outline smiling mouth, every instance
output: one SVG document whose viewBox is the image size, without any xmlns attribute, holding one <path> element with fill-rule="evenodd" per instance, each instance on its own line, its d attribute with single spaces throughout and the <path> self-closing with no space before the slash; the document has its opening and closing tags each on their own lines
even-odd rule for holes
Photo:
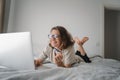
<svg viewBox="0 0 120 80">
<path fill-rule="evenodd" d="M 57 43 L 58 42 L 53 42 L 51 43 L 53 47 L 56 47 Z"/>
</svg>

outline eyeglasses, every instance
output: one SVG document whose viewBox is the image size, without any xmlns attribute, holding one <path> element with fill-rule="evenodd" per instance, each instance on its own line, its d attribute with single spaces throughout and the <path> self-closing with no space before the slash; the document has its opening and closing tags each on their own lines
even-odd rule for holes
<svg viewBox="0 0 120 80">
<path fill-rule="evenodd" d="M 61 36 L 56 34 L 56 35 L 49 34 L 48 37 L 49 39 L 54 38 L 55 38 L 55 39 L 60 37 Z"/>
</svg>

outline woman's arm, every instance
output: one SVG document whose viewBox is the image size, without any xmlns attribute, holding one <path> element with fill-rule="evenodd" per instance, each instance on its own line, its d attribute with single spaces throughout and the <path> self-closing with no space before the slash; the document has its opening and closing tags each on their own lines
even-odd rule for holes
<svg viewBox="0 0 120 80">
<path fill-rule="evenodd" d="M 59 54 L 56 54 L 54 59 L 57 66 L 62 67 L 69 68 L 73 66 L 70 64 L 64 64 L 63 61 L 63 57 L 61 53 L 57 53 Z"/>
<path fill-rule="evenodd" d="M 70 64 L 65 64 L 66 69 L 67 68 L 71 68 L 73 66 Z"/>
<path fill-rule="evenodd" d="M 71 68 L 72 67 L 71 64 L 64 64 L 63 62 L 59 62 L 55 64 L 58 64 L 56 65 L 60 67 Z"/>
<path fill-rule="evenodd" d="M 42 53 L 39 54 L 39 58 L 35 59 L 34 62 L 34 63 L 36 67 L 41 66 L 43 62 L 48 56 L 46 55 L 50 52 L 50 48 L 51 49 L 49 45 L 45 47 Z"/>
</svg>

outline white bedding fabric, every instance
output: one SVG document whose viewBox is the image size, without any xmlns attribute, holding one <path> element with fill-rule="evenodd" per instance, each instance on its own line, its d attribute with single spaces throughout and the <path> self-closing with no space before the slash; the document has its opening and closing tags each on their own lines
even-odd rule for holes
<svg viewBox="0 0 120 80">
<path fill-rule="evenodd" d="M 32 71 L 28 70 L 30 71 L 17 71 L 13 69 L 5 68 L 0 68 L 0 80 L 120 80 L 120 62 L 112 59 L 103 59 L 99 57 L 96 57 L 92 59 L 92 63 L 84 63 L 84 62 L 74 65 L 74 67 L 70 68 L 65 68 L 57 67 L 53 64 L 49 63 L 45 64 L 41 67 L 39 67 L 39 69 Z"/>
</svg>

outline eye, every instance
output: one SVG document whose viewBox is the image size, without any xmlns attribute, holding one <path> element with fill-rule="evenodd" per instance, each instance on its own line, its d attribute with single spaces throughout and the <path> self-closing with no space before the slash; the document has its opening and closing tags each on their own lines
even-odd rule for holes
<svg viewBox="0 0 120 80">
<path fill-rule="evenodd" d="M 54 38 L 59 38 L 60 35 L 54 35 Z"/>
<path fill-rule="evenodd" d="M 49 34 L 48 37 L 49 39 L 54 38 L 55 38 L 55 39 L 60 37 L 60 35 L 54 34 L 56 35 Z"/>
</svg>

